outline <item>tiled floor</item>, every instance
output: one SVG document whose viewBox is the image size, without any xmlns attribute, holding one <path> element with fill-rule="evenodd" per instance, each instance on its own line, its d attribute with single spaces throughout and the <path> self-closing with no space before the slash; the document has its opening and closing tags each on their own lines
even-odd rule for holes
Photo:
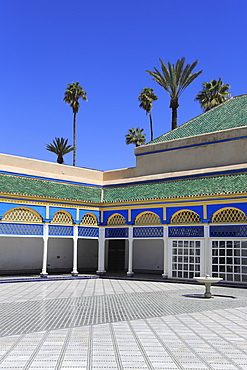
<svg viewBox="0 0 247 370">
<path fill-rule="evenodd" d="M 199 285 L 110 279 L 75 279 L 71 280 L 21 282 L 0 284 L 0 369 L 30 369 L 34 370 L 67 369 L 90 370 L 119 369 L 124 370 L 161 369 L 247 369 L 247 289 L 212 287 L 214 298 L 210 299 L 200 298 L 205 288 Z"/>
</svg>

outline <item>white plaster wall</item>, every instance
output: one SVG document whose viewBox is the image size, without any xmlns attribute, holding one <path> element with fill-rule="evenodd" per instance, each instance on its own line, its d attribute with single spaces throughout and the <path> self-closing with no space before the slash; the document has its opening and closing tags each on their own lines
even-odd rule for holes
<svg viewBox="0 0 247 370">
<path fill-rule="evenodd" d="M 0 237 L 0 274 L 6 272 L 30 272 L 36 270 L 40 273 L 42 266 L 43 244 L 43 238 L 15 237 Z"/>
<path fill-rule="evenodd" d="M 48 261 L 47 268 L 48 272 L 70 272 L 72 271 L 73 263 L 73 242 L 72 238 L 49 238 L 48 243 Z"/>
<path fill-rule="evenodd" d="M 213 167 L 239 164 L 247 162 L 247 158 L 245 154 L 247 150 L 247 142 L 246 138 L 235 140 L 240 137 L 245 137 L 247 134 L 247 128 L 245 127 L 200 135 L 193 137 L 180 139 L 154 144 L 142 146 L 135 149 L 135 154 L 139 154 L 136 158 L 136 176 L 169 172 L 199 169 L 214 166 Z M 222 140 L 230 140 L 230 141 L 216 142 Z M 158 153 L 147 154 L 156 151 Z M 182 148 L 188 146 L 188 148 Z"/>
<path fill-rule="evenodd" d="M 84 271 L 96 271 L 98 267 L 98 240 L 80 239 L 78 241 L 78 270 L 79 272 Z"/>
<path fill-rule="evenodd" d="M 154 240 L 149 239 L 149 240 L 145 239 L 141 240 L 137 239 L 139 240 L 134 240 L 133 251 L 133 268 L 134 272 L 138 270 L 148 271 L 149 270 L 154 272 L 157 271 L 163 271 L 164 251 L 163 244 L 163 240 Z"/>
<path fill-rule="evenodd" d="M 137 157 L 137 176 L 141 175 L 154 174 L 162 172 L 169 172 L 189 170 L 211 167 L 213 163 L 213 167 L 245 163 L 246 163 L 247 159 L 245 154 L 247 150 L 247 140 L 243 139 L 244 140 L 239 140 L 207 145 L 198 146 L 185 149 L 180 149 L 152 154 Z"/>
<path fill-rule="evenodd" d="M 29 158 L 20 157 L 9 155 L 4 154 L 0 154 L 0 169 L 3 171 L 7 171 L 45 177 L 66 180 L 81 182 L 86 182 L 99 185 L 103 183 L 103 172 L 101 171 L 94 170 L 67 165 L 63 165 Z"/>
</svg>

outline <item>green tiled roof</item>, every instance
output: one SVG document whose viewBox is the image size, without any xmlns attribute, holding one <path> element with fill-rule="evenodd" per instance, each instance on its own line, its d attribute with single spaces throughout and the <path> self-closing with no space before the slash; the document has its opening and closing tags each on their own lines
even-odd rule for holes
<svg viewBox="0 0 247 370">
<path fill-rule="evenodd" d="M 220 131 L 233 128 L 245 126 L 247 125 L 247 95 L 243 95 L 241 96 L 233 97 L 220 105 L 208 111 L 167 133 L 154 140 L 149 143 L 157 143 L 182 138 L 194 136 L 212 132 Z"/>
<path fill-rule="evenodd" d="M 31 196 L 38 197 L 53 198 L 67 200 L 82 201 L 98 203 L 101 201 L 101 195 L 102 189 L 97 187 L 93 187 L 80 185 L 76 185 L 58 182 L 49 181 L 16 176 L 2 175 L 1 173 L 0 178 L 0 192 L 9 194 Z"/>
<path fill-rule="evenodd" d="M 133 185 L 118 187 L 110 187 L 104 189 L 104 203 L 117 202 L 126 202 L 159 199 L 178 198 L 198 196 L 202 196 L 226 194 L 247 192 L 247 174 L 245 174 L 229 175 L 189 179 L 188 179 L 155 183 Z"/>
<path fill-rule="evenodd" d="M 0 192 L 15 195 L 64 200 L 78 201 L 94 203 L 114 203 L 161 199 L 178 198 L 214 195 L 238 193 L 242 193 L 247 192 L 247 172 L 240 174 L 236 174 L 208 177 L 188 179 L 131 185 L 115 186 L 103 188 L 103 201 L 102 198 L 102 188 L 70 184 L 51 181 L 22 177 L 5 175 L 0 175 Z"/>
</svg>

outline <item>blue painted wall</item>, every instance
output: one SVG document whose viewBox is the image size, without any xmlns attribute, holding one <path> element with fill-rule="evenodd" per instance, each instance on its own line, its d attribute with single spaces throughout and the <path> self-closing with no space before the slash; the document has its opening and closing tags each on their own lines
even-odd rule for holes
<svg viewBox="0 0 247 370">
<path fill-rule="evenodd" d="M 46 208 L 45 206 L 37 206 L 24 204 L 18 203 L 13 204 L 9 203 L 0 202 L 0 215 L 1 217 L 8 211 L 15 208 L 19 208 L 21 207 L 36 211 L 38 213 L 39 213 L 42 218 L 45 218 Z"/>
</svg>

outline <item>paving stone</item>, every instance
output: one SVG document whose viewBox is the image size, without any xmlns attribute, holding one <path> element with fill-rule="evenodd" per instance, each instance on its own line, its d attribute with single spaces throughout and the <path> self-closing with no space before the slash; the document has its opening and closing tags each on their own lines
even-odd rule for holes
<svg viewBox="0 0 247 370">
<path fill-rule="evenodd" d="M 78 369 L 82 370 L 111 369 L 129 370 L 156 369 L 212 369 L 247 369 L 247 289 L 213 287 L 214 291 L 221 295 L 209 300 L 186 297 L 187 294 L 204 290 L 202 286 L 170 283 L 90 279 L 73 281 L 26 282 L 0 284 L 0 369 L 22 370 Z"/>
</svg>

